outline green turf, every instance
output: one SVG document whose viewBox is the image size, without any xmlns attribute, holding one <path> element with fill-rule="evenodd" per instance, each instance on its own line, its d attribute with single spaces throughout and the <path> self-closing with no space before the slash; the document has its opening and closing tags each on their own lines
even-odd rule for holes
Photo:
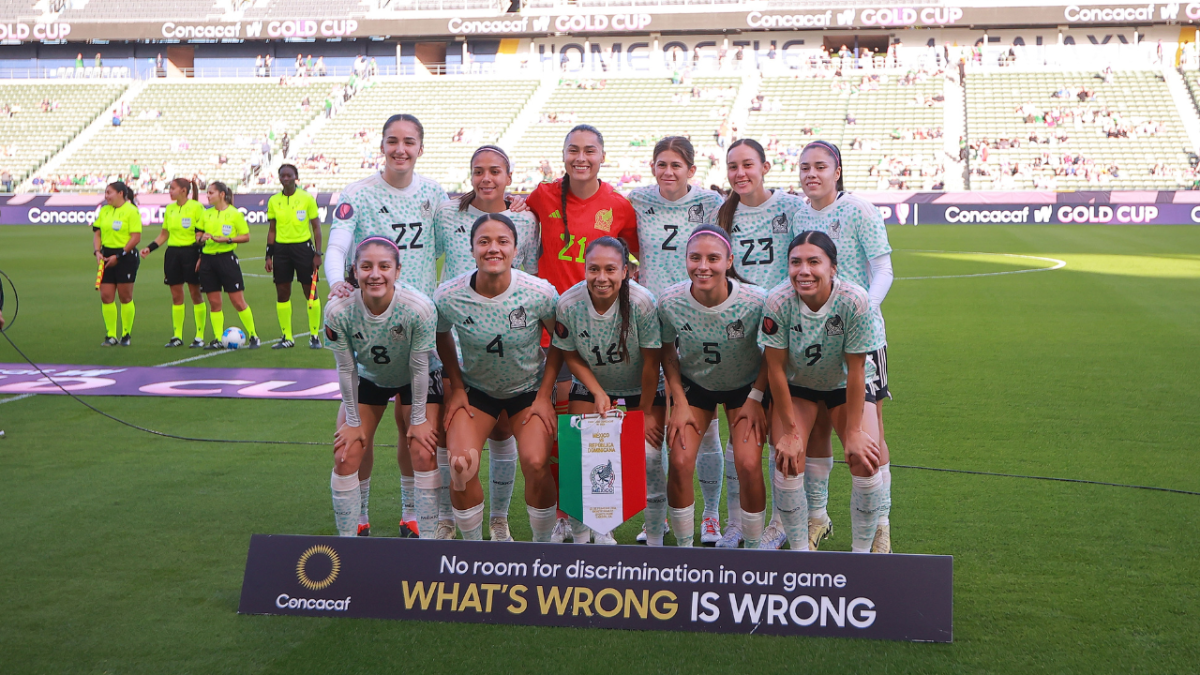
<svg viewBox="0 0 1200 675">
<path fill-rule="evenodd" d="M 1195 672 L 1200 658 L 1199 497 L 1096 486 L 894 470 L 892 532 L 897 551 L 955 555 L 955 639 L 952 645 L 247 616 L 235 614 L 250 533 L 333 533 L 326 448 L 199 444 L 159 440 L 113 424 L 60 396 L 39 396 L 0 405 L 1 493 L 0 672 L 91 673 L 260 673 L 455 672 L 745 672 Z M 1200 489 L 1199 420 L 1191 397 L 1200 362 L 1200 227 L 922 227 L 890 228 L 898 279 L 886 304 L 894 401 L 887 404 L 887 435 L 894 462 Z M 168 295 L 156 279 L 161 257 L 148 262 L 137 289 L 138 315 L 134 348 L 105 350 L 86 228 L 0 227 L 0 267 L 18 283 L 23 308 L 11 336 L 41 362 L 154 365 L 197 353 L 161 348 L 169 332 Z M 325 440 L 332 432 L 334 403 L 93 397 L 92 402 L 125 418 L 177 433 L 252 439 Z M 299 350 L 223 353 L 193 365 L 330 367 L 329 353 Z M 372 518 L 377 534 L 389 534 L 399 514 L 397 472 L 383 451 L 373 483 Z M 830 507 L 838 531 L 829 548 L 848 548 L 848 475 L 840 465 L 834 470 Z M 250 277 L 247 295 L 264 338 L 277 336 L 270 280 Z M 1024 254 L 1065 260 L 1065 270 L 996 276 L 908 280 L 903 277 L 976 274 L 1052 265 L 1042 261 L 976 255 L 973 251 Z M 529 537 L 518 488 L 512 517 L 517 538 Z M 617 533 L 630 543 L 641 523 L 630 522 Z M 18 360 L 6 343 L 0 342 L 0 361 Z M 381 446 L 396 438 L 384 425 Z"/>
</svg>

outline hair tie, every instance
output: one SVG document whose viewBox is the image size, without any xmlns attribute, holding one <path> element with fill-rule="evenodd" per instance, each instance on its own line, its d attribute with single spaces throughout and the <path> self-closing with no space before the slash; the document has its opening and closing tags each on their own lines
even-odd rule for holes
<svg viewBox="0 0 1200 675">
<path fill-rule="evenodd" d="M 819 146 L 828 150 L 834 157 L 838 167 L 842 166 L 842 161 L 839 150 L 832 144 L 826 141 L 821 140 L 817 140 L 808 144 L 805 148 L 805 150 L 814 146 Z"/>
<path fill-rule="evenodd" d="M 728 251 L 732 252 L 731 242 L 720 232 L 712 229 L 699 229 L 690 235 L 685 245 L 685 249 L 696 237 L 703 235 L 711 235 L 716 237 L 726 245 Z"/>
<path fill-rule="evenodd" d="M 380 236 L 371 236 L 360 242 L 356 247 L 356 251 L 360 250 L 368 244 L 377 243 L 385 243 L 395 250 L 398 255 L 399 253 L 399 249 L 395 242 L 386 237 Z"/>
</svg>

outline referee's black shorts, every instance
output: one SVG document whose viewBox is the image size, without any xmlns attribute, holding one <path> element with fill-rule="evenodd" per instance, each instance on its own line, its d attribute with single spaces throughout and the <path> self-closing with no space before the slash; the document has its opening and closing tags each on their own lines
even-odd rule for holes
<svg viewBox="0 0 1200 675">
<path fill-rule="evenodd" d="M 106 258 L 114 255 L 118 256 L 116 264 L 112 267 L 105 268 L 102 278 L 101 283 L 106 284 L 122 284 L 135 282 L 140 264 L 140 258 L 136 248 L 125 254 L 123 248 L 116 248 L 102 247 L 101 253 Z"/>
<path fill-rule="evenodd" d="M 214 254 L 201 254 L 201 263 L 199 273 L 199 278 L 202 292 L 206 293 L 219 292 L 223 290 L 227 293 L 244 291 L 244 281 L 235 251 Z"/>
<path fill-rule="evenodd" d="M 200 258 L 200 247 L 194 246 L 167 246 L 164 256 L 164 284 L 171 286 L 185 284 L 200 285 L 200 278 L 197 264 Z"/>
<path fill-rule="evenodd" d="M 314 270 L 314 257 L 316 253 L 311 240 L 305 242 L 282 244 L 278 243 L 274 244 L 273 263 L 273 279 L 275 284 L 288 284 L 295 279 L 305 285 L 311 281 Z"/>
</svg>

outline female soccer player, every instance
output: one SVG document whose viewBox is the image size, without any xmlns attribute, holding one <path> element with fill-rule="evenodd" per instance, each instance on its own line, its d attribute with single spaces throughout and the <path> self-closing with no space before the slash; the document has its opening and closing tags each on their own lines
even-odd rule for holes
<svg viewBox="0 0 1200 675">
<path fill-rule="evenodd" d="M 224 327 L 221 291 L 226 291 L 248 335 L 247 348 L 257 349 L 261 342 L 255 330 L 252 312 L 244 298 L 244 281 L 235 251 L 238 244 L 250 242 L 249 228 L 242 213 L 232 206 L 233 191 L 222 182 L 212 181 L 205 192 L 212 207 L 207 210 L 204 225 L 199 240 L 204 245 L 197 265 L 201 288 L 208 298 L 211 318 L 215 338 L 206 349 L 223 349 L 220 338 Z"/>
<path fill-rule="evenodd" d="M 406 284 L 398 283 L 400 251 L 389 237 L 368 237 L 356 247 L 353 270 L 358 287 L 349 297 L 332 299 L 325 310 L 326 338 L 336 358 L 343 403 L 339 412 L 331 488 L 336 525 L 340 536 L 355 536 L 370 526 L 361 523 L 361 493 L 359 471 L 369 439 L 373 437 L 390 399 L 396 397 L 401 413 L 410 422 L 407 429 L 415 465 L 426 479 L 418 488 L 417 511 L 421 532 L 428 538 L 433 538 L 438 514 L 436 489 L 441 485 L 436 459 L 436 421 L 427 417 L 426 403 L 429 386 L 428 356 L 435 341 L 437 313 L 431 300 Z"/>
<path fill-rule="evenodd" d="M 550 470 L 550 448 L 557 424 L 551 396 L 562 352 L 552 348 L 548 359 L 539 346 L 541 331 L 554 329 L 557 294 L 549 283 L 511 267 L 519 242 L 516 226 L 503 214 L 485 214 L 477 219 L 470 230 L 477 271 L 459 276 L 439 288 L 434 296 L 438 312 L 437 343 L 447 378 L 445 427 L 453 475 L 451 492 L 456 522 L 465 539 L 482 540 L 483 496 L 477 474 L 482 446 L 501 415 L 507 413 L 517 438 L 521 466 L 525 481 L 525 495 L 534 541 L 549 541 L 555 525 L 557 493 Z M 461 348 L 462 366 L 458 364 L 457 348 Z"/>
<path fill-rule="evenodd" d="M 736 470 L 740 480 L 741 530 L 748 548 L 757 548 L 764 528 L 765 496 L 762 475 L 761 450 L 766 429 L 763 396 L 767 383 L 765 370 L 760 372 L 761 350 L 755 342 L 766 292 L 741 278 L 735 269 L 732 245 L 726 232 L 718 227 L 703 224 L 692 231 L 685 243 L 688 280 L 669 287 L 659 300 L 659 315 L 662 325 L 663 363 L 672 400 L 688 404 L 673 406 L 669 423 L 670 471 L 668 481 L 671 526 L 680 546 L 692 546 L 694 517 L 693 473 L 697 448 L 719 404 L 725 406 Z"/>
<path fill-rule="evenodd" d="M 456 200 L 445 200 L 436 212 L 434 226 L 438 257 L 443 257 L 441 284 L 476 269 L 470 232 L 475 220 L 486 213 L 502 213 L 517 225 L 519 246 L 512 264 L 531 274 L 537 273 L 537 221 L 531 212 L 515 213 L 509 210 L 506 190 L 512 181 L 511 162 L 504 150 L 494 145 L 483 145 L 475 151 L 470 161 L 472 189 Z M 514 486 L 518 454 L 509 419 L 502 415 L 488 441 L 489 479 L 489 532 L 493 541 L 512 541 L 507 514 Z"/>
<path fill-rule="evenodd" d="M 156 239 L 140 252 L 144 259 L 165 243 L 167 247 L 164 257 L 164 283 L 169 286 L 172 299 L 173 336 L 165 346 L 169 348 L 182 346 L 185 310 L 184 284 L 188 284 L 196 327 L 195 336 L 190 346 L 194 348 L 203 348 L 206 323 L 206 309 L 200 287 L 200 281 L 197 269 L 201 250 L 199 239 L 205 217 L 205 209 L 198 200 L 198 185 L 194 182 L 182 177 L 171 180 L 167 191 L 172 200 L 165 209 L 162 230 Z"/>
<path fill-rule="evenodd" d="M 638 278 L 657 298 L 669 286 L 686 277 L 686 266 L 682 248 L 682 239 L 699 224 L 713 224 L 724 199 L 720 194 L 689 184 L 695 174 L 694 149 L 690 141 L 682 136 L 663 137 L 653 149 L 652 169 L 657 185 L 637 188 L 628 196 L 637 215 L 639 248 L 646 267 Z M 731 448 L 726 456 L 722 455 L 718 421 L 714 418 L 698 449 L 696 470 L 704 501 L 704 513 L 701 529 L 701 544 L 714 544 L 721 539 L 719 508 L 723 474 L 733 469 Z M 639 541 L 646 535 L 644 530 L 638 537 Z M 730 459 L 727 468 L 723 459 Z M 731 494 L 731 499 L 736 500 L 736 494 Z M 731 516 L 737 513 L 731 507 Z"/>
<path fill-rule="evenodd" d="M 294 348 L 291 297 L 293 276 L 301 285 L 305 298 L 314 297 L 308 304 L 309 346 L 313 349 L 323 348 L 318 336 L 321 322 L 320 301 L 310 294 L 314 273 L 321 265 L 321 227 L 315 199 L 306 191 L 297 187 L 298 170 L 293 164 L 282 164 L 277 172 L 283 190 L 269 198 L 267 212 L 269 225 L 265 258 L 265 271 L 272 272 L 277 291 L 277 312 L 282 338 L 272 349 Z"/>
<path fill-rule="evenodd" d="M 866 552 L 872 549 L 883 494 L 880 467 L 888 462 L 886 448 L 880 447 L 874 407 L 875 395 L 871 381 L 873 367 L 867 366 L 867 357 L 885 344 L 882 322 L 870 305 L 866 290 L 837 276 L 838 252 L 833 241 L 821 231 L 806 231 L 797 236 L 788 247 L 789 279 L 772 289 L 768 296 L 758 339 L 763 347 L 773 400 L 773 434 L 777 441 L 776 461 L 773 471 L 776 500 L 792 550 L 809 550 L 809 524 L 805 477 L 806 446 L 822 404 L 829 412 L 843 446 L 853 480 L 851 496 L 852 551 Z"/>
<path fill-rule="evenodd" d="M 104 269 L 99 288 L 102 302 L 102 312 L 106 329 L 106 338 L 101 346 L 130 346 L 132 328 L 135 316 L 133 289 L 139 265 L 137 246 L 141 238 L 142 225 L 133 190 L 123 182 L 118 181 L 109 184 L 105 190 L 105 204 L 100 210 L 93 224 L 93 242 L 95 259 Z M 115 302 L 119 297 L 121 304 L 121 339 L 117 340 L 117 308 Z"/>
<path fill-rule="evenodd" d="M 840 152 L 836 145 L 823 141 L 816 141 L 806 146 L 800 157 L 800 183 L 810 203 L 801 205 L 792 218 L 794 233 L 815 229 L 827 233 L 837 246 L 839 261 L 838 276 L 867 290 L 872 310 L 878 313 L 893 281 L 893 272 L 890 257 L 891 249 L 883 219 L 873 204 L 844 190 Z M 810 544 L 815 549 L 821 540 L 832 533 L 832 525 L 827 515 L 828 476 L 832 467 L 831 421 L 827 410 L 822 410 L 807 445 L 806 488 L 809 500 Z M 890 397 L 887 374 L 887 343 L 867 357 L 875 369 L 874 388 L 878 399 L 874 408 L 879 431 L 878 442 L 886 450 L 881 401 Z M 883 478 L 883 497 L 876 539 L 871 549 L 875 552 L 891 552 L 890 527 L 891 485 L 890 462 L 879 468 Z"/>
<path fill-rule="evenodd" d="M 552 346 L 561 350 L 574 379 L 570 395 L 568 414 L 605 413 L 614 408 L 617 399 L 623 399 L 628 409 L 640 409 L 645 415 L 647 494 L 645 519 L 648 545 L 661 546 L 663 542 L 666 502 L 666 489 L 661 447 L 665 420 L 665 392 L 659 388 L 661 333 L 653 295 L 630 279 L 629 250 L 622 240 L 606 236 L 592 241 L 585 251 L 585 280 L 572 287 L 559 298 Z M 574 541 L 582 544 L 588 537 L 587 527 L 572 521 Z M 612 534 L 597 534 L 596 543 L 616 544 Z"/>
<path fill-rule="evenodd" d="M 402 113 L 390 116 L 383 125 L 381 147 L 384 163 L 381 171 L 346 186 L 335 209 L 325 261 L 326 277 L 330 285 L 330 298 L 347 297 L 354 289 L 345 279 L 347 252 L 370 235 L 391 238 L 399 249 L 406 282 L 428 297 L 432 297 L 436 286 L 436 236 L 432 228 L 435 210 L 446 198 L 446 193 L 436 182 L 416 173 L 415 166 L 423 151 L 424 127 L 414 115 Z M 397 459 L 401 472 L 403 514 L 399 529 L 402 537 L 418 536 L 418 524 L 415 514 L 415 478 L 405 439 L 406 420 L 398 416 L 396 420 L 398 431 Z M 443 466 L 438 539 L 454 538 L 454 526 L 448 493 L 449 470 Z M 373 465 L 373 443 L 368 443 L 360 474 L 363 484 L 363 518 L 366 523 L 370 480 Z M 442 387 L 441 365 L 434 353 L 430 359 L 430 404 L 440 404 Z M 440 462 L 445 465 L 445 449 L 439 448 Z"/>
</svg>

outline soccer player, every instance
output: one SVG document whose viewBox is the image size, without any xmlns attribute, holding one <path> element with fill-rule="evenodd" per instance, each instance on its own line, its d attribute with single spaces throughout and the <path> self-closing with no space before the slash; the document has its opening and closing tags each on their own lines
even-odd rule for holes
<svg viewBox="0 0 1200 675">
<path fill-rule="evenodd" d="M 140 263 L 137 246 L 141 238 L 142 225 L 133 190 L 123 182 L 117 181 L 107 185 L 104 195 L 105 201 L 92 225 L 94 252 L 98 265 L 104 265 L 99 287 L 106 333 L 102 346 L 130 346 L 132 328 L 135 316 L 133 289 Z M 117 312 L 116 301 L 119 297 L 121 304 L 121 338 L 117 338 Z"/>
<path fill-rule="evenodd" d="M 877 443 L 878 431 L 874 409 L 873 368 L 866 359 L 885 343 L 882 321 L 871 306 L 865 289 L 838 276 L 838 252 L 834 243 L 824 232 L 809 231 L 799 234 L 788 247 L 789 278 L 769 292 L 758 339 L 765 350 L 766 367 L 773 398 L 773 434 L 778 445 L 773 473 L 776 501 L 792 550 L 810 550 L 808 500 L 806 493 L 806 447 L 821 405 L 827 409 L 845 450 L 845 456 L 852 475 L 851 510 L 853 552 L 871 551 L 883 496 L 880 467 L 888 462 L 886 448 Z"/>
<path fill-rule="evenodd" d="M 667 436 L 670 453 L 668 499 L 672 530 L 680 546 L 693 545 L 694 509 L 693 474 L 698 446 L 719 404 L 725 406 L 735 467 L 740 480 L 741 529 L 747 548 L 758 548 L 764 529 L 765 501 L 761 455 L 766 426 L 763 397 L 767 384 L 765 369 L 760 371 L 761 350 L 755 342 L 765 297 L 763 289 L 742 279 L 734 267 L 733 248 L 725 229 L 705 224 L 693 229 L 685 243 L 688 280 L 669 287 L 659 300 L 658 312 L 662 326 L 663 364 L 672 401 L 685 402 L 672 407 Z"/>
<path fill-rule="evenodd" d="M 891 250 L 886 229 L 879 211 L 868 201 L 844 190 L 840 152 L 836 145 L 823 141 L 816 141 L 804 147 L 800 159 L 800 179 L 802 188 L 809 202 L 800 206 L 793 216 L 794 233 L 818 229 L 829 235 L 837 247 L 838 257 L 837 273 L 839 277 L 866 289 L 872 310 L 879 314 L 894 277 L 890 256 Z M 832 464 L 831 420 L 827 410 L 821 409 L 807 446 L 806 488 L 809 500 L 810 546 L 815 549 L 821 540 L 832 533 L 832 525 L 827 514 L 828 479 Z M 874 407 L 880 447 L 889 455 L 885 438 L 882 409 L 883 399 L 892 398 L 888 388 L 887 365 L 887 343 L 866 358 L 874 367 L 875 377 L 873 384 L 877 400 Z M 874 552 L 891 552 L 890 526 L 891 486 L 890 461 L 881 467 L 883 496 L 876 538 L 872 546 Z"/>
<path fill-rule="evenodd" d="M 689 140 L 680 136 L 663 137 L 654 148 L 652 158 L 652 171 L 657 184 L 634 189 L 628 197 L 637 215 L 639 247 L 646 266 L 639 279 L 657 298 L 667 287 L 686 277 L 686 267 L 681 241 L 698 224 L 713 224 L 724 199 L 720 194 L 689 184 L 696 172 L 694 148 Z M 704 512 L 701 528 L 701 544 L 716 544 L 722 537 L 719 515 L 719 504 L 724 473 L 733 469 L 731 448 L 727 457 L 722 454 L 718 420 L 714 417 L 698 449 L 696 471 L 704 501 Z M 737 527 L 735 507 L 730 507 L 731 525 Z M 640 542 L 647 536 L 644 529 L 637 537 Z M 736 500 L 736 494 L 731 494 L 731 501 Z"/>
<path fill-rule="evenodd" d="M 189 179 L 178 177 L 169 182 L 168 193 L 173 202 L 166 206 L 163 219 L 163 227 L 158 237 L 140 252 L 143 259 L 165 243 L 167 247 L 164 257 L 164 283 L 169 286 L 172 299 L 173 336 L 165 346 L 169 348 L 182 346 L 185 311 L 184 283 L 187 284 L 192 302 L 196 329 L 190 348 L 203 348 L 207 318 L 206 309 L 200 287 L 199 275 L 197 270 L 201 247 L 198 239 L 205 217 L 205 209 L 198 200 L 198 185 Z"/>
<path fill-rule="evenodd" d="M 384 159 L 382 170 L 345 187 L 335 210 L 324 262 L 331 298 L 347 297 L 354 289 L 345 279 L 347 252 L 370 235 L 392 238 L 399 249 L 406 282 L 428 297 L 432 297 L 436 286 L 436 237 L 433 227 L 435 209 L 446 199 L 446 193 L 437 182 L 415 173 L 416 162 L 423 153 L 424 127 L 414 115 L 401 113 L 390 116 L 383 125 L 381 149 Z M 396 423 L 398 428 L 397 461 L 401 471 L 403 513 L 399 528 L 401 537 L 418 537 L 418 523 L 415 513 L 415 477 L 405 438 L 407 421 L 397 414 Z M 454 539 L 454 526 L 448 488 L 450 481 L 445 449 L 439 446 L 442 481 L 439 495 L 440 513 L 437 539 Z M 373 444 L 369 441 L 360 473 L 364 493 L 362 519 L 367 523 L 370 477 L 373 466 Z M 426 405 L 440 405 L 441 365 L 435 353 L 430 356 L 431 379 L 438 384 L 438 392 Z"/>
<path fill-rule="evenodd" d="M 516 213 L 510 212 L 506 191 L 512 181 L 511 162 L 504 150 L 494 145 L 483 145 L 474 152 L 470 161 L 472 189 L 456 200 L 445 200 L 435 214 L 434 226 L 438 257 L 442 257 L 441 284 L 476 268 L 470 234 L 474 221 L 486 213 L 502 213 L 517 225 L 519 247 L 512 264 L 531 274 L 537 273 L 537 221 L 531 212 Z M 488 441 L 489 481 L 489 531 L 492 541 L 512 541 L 507 515 L 515 482 L 518 454 L 508 415 L 501 415 Z"/>
<path fill-rule="evenodd" d="M 452 497 L 455 519 L 464 539 L 482 540 L 483 497 L 478 472 L 481 450 L 501 414 L 507 414 L 517 439 L 521 467 L 525 480 L 525 495 L 534 541 L 549 541 L 556 522 L 557 491 L 550 471 L 550 450 L 557 424 L 551 396 L 562 352 L 552 348 L 548 358 L 540 347 L 541 328 L 554 329 L 557 294 L 551 284 L 511 267 L 520 241 L 515 223 L 502 214 L 484 214 L 474 222 L 470 232 L 477 270 L 460 276 L 440 287 L 434 295 L 438 312 L 437 343 L 447 378 L 445 425 L 452 472 Z M 458 362 L 457 349 L 462 355 L 461 369 Z"/>
<path fill-rule="evenodd" d="M 369 531 L 369 525 L 360 522 L 362 493 L 358 474 L 369 439 L 373 437 L 390 399 L 396 398 L 402 415 L 409 420 L 407 432 L 414 463 L 422 479 L 417 488 L 417 513 L 421 531 L 428 539 L 434 535 L 438 515 L 437 492 L 441 478 L 436 459 L 436 420 L 429 417 L 426 405 L 429 386 L 428 356 L 435 341 L 437 313 L 431 300 L 407 284 L 398 283 L 400 251 L 389 237 L 368 237 L 356 247 L 353 270 L 358 287 L 349 297 L 332 299 L 326 308 L 325 333 L 336 360 L 343 403 L 339 411 L 334 450 L 335 459 L 331 485 L 334 513 L 339 536 L 354 536 Z"/>
<path fill-rule="evenodd" d="M 253 314 L 244 297 L 244 280 L 235 251 L 238 245 L 250 241 L 249 228 L 242 213 L 232 206 L 233 191 L 221 181 L 212 181 L 206 191 L 210 204 L 199 240 L 204 245 L 197 265 L 201 288 L 208 298 L 214 338 L 206 349 L 222 349 L 221 336 L 224 329 L 224 321 L 221 292 L 227 293 L 248 335 L 247 347 L 254 350 L 262 344 L 255 330 Z"/>
<path fill-rule="evenodd" d="M 282 164 L 277 172 L 283 190 L 269 198 L 267 212 L 269 225 L 265 258 L 265 271 L 272 272 L 277 291 L 277 314 L 283 338 L 272 349 L 294 348 L 291 298 L 293 275 L 300 284 L 305 298 L 314 297 L 308 304 L 309 346 L 313 349 L 323 348 L 318 335 L 321 323 L 320 301 L 311 294 L 314 273 L 321 265 L 321 230 L 316 201 L 310 193 L 297 187 L 298 170 L 293 164 Z"/>
<path fill-rule="evenodd" d="M 585 251 L 585 279 L 569 289 L 559 298 L 552 346 L 561 350 L 574 379 L 569 397 L 568 414 L 605 413 L 614 408 L 618 399 L 623 399 L 627 409 L 639 409 L 645 414 L 647 504 L 645 519 L 648 545 L 662 546 L 667 503 L 662 447 L 666 405 L 665 394 L 660 385 L 661 332 L 653 294 L 630 279 L 629 250 L 622 240 L 606 236 L 592 241 Z M 571 521 L 575 543 L 586 543 L 589 533 L 587 527 Z M 617 544 L 611 534 L 596 533 L 596 543 Z"/>
</svg>

